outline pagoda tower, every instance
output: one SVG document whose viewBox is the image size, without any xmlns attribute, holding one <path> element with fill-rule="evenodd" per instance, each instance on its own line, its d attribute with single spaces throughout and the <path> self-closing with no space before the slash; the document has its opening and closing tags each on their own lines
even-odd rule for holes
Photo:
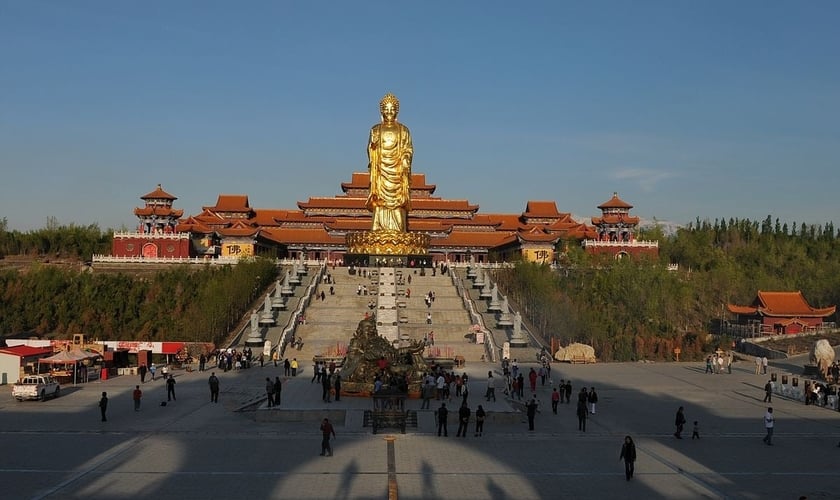
<svg viewBox="0 0 840 500">
<path fill-rule="evenodd" d="M 158 184 L 155 190 L 141 197 L 145 205 L 134 209 L 134 214 L 138 219 L 137 231 L 114 232 L 111 257 L 122 259 L 134 259 L 150 261 L 163 260 L 178 260 L 190 257 L 190 233 L 175 231 L 179 220 L 183 214 L 183 210 L 173 208 L 173 202 L 178 198 L 162 190 L 162 186 Z"/>
<path fill-rule="evenodd" d="M 173 203 L 178 198 L 164 191 L 160 183 L 155 190 L 141 197 L 145 204 L 143 208 L 134 208 L 134 214 L 139 218 L 138 232 L 142 234 L 150 234 L 175 233 L 175 227 L 183 214 L 183 210 L 173 209 Z"/>
<path fill-rule="evenodd" d="M 629 256 L 640 256 L 645 255 L 654 258 L 658 257 L 658 241 L 637 241 L 635 233 L 639 224 L 639 218 L 629 213 L 633 206 L 618 197 L 615 191 L 611 199 L 598 206 L 602 213 L 601 217 L 592 217 L 591 221 L 597 233 L 598 237 L 594 240 L 587 239 L 581 242 L 586 251 L 591 254 L 606 254 L 618 258 Z"/>
</svg>

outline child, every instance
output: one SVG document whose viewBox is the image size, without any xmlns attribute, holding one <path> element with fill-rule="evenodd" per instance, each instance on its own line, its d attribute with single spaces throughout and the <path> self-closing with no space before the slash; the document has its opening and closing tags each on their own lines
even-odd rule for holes
<svg viewBox="0 0 840 500">
<path fill-rule="evenodd" d="M 694 421 L 693 428 L 692 440 L 695 439 L 700 439 L 699 432 L 699 423 L 698 421 Z"/>
</svg>

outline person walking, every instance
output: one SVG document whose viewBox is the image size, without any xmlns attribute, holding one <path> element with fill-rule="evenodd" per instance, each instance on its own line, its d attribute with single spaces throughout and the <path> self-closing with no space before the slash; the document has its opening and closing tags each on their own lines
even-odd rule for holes
<svg viewBox="0 0 840 500">
<path fill-rule="evenodd" d="M 100 410 L 101 416 L 101 422 L 107 422 L 106 414 L 108 403 L 107 393 L 102 391 L 102 395 L 98 405 Z"/>
<path fill-rule="evenodd" d="M 208 383 L 210 391 L 210 401 L 213 403 L 218 403 L 218 400 L 220 384 L 218 377 L 215 376 L 215 372 L 211 372 L 211 375 L 208 380 Z"/>
<path fill-rule="evenodd" d="M 492 399 L 494 403 L 496 401 L 495 390 L 495 380 L 492 371 L 488 371 L 488 377 L 485 397 L 488 402 Z"/>
<path fill-rule="evenodd" d="M 636 459 L 636 450 L 635 445 L 631 437 L 627 435 L 624 440 L 620 455 L 620 460 L 624 460 L 625 466 L 625 472 L 626 480 L 630 481 L 634 474 L 634 463 Z"/>
<path fill-rule="evenodd" d="M 169 375 L 166 380 L 167 392 L 167 400 L 169 401 L 176 400 L 175 393 L 175 386 L 176 382 L 173 375 Z"/>
<path fill-rule="evenodd" d="M 712 364 L 712 357 L 710 354 L 706 359 L 706 366 L 704 374 L 705 373 L 713 373 Z"/>
<path fill-rule="evenodd" d="M 772 439 L 774 431 L 774 424 L 775 422 L 773 414 L 773 407 L 768 407 L 764 417 L 764 423 L 766 431 L 766 435 L 763 439 L 764 443 L 772 447 Z"/>
<path fill-rule="evenodd" d="M 761 359 L 762 367 L 762 372 L 763 374 L 767 374 L 768 364 L 768 358 L 765 356 L 764 355 Z"/>
<path fill-rule="evenodd" d="M 762 361 L 760 357 L 756 357 L 755 360 L 755 374 L 758 375 L 760 374 L 762 363 Z"/>
<path fill-rule="evenodd" d="M 147 368 L 145 364 L 146 363 L 142 364 L 141 364 L 138 370 L 141 382 L 141 383 L 145 383 L 145 379 L 147 372 Z"/>
<path fill-rule="evenodd" d="M 686 423 L 686 419 L 684 415 L 684 407 L 680 406 L 677 411 L 675 418 L 675 425 L 676 429 L 674 435 L 678 439 L 682 439 L 681 434 L 683 430 L 684 424 Z"/>
<path fill-rule="evenodd" d="M 142 392 L 138 384 L 133 392 L 134 411 L 140 411 Z"/>
<path fill-rule="evenodd" d="M 763 402 L 767 403 L 768 402 L 772 402 L 772 381 L 768 380 L 764 387 L 765 395 Z"/>
<path fill-rule="evenodd" d="M 464 401 L 461 406 L 459 410 L 459 426 L 455 437 L 466 437 L 466 432 L 467 434 L 469 420 L 471 413 L 470 409 Z"/>
<path fill-rule="evenodd" d="M 331 402 L 331 394 L 330 392 L 332 388 L 330 378 L 325 372 L 321 378 L 322 392 L 322 401 L 329 403 Z"/>
<path fill-rule="evenodd" d="M 296 376 L 299 366 L 298 362 L 296 358 L 293 358 L 292 362 L 290 363 L 291 369 L 291 376 L 294 377 Z"/>
<path fill-rule="evenodd" d="M 321 424 L 320 429 L 322 433 L 322 437 L 321 450 L 320 456 L 333 456 L 333 451 L 330 442 L 331 437 L 335 438 L 336 436 L 334 429 L 328 418 L 324 418 Z"/>
<path fill-rule="evenodd" d="M 594 388 L 595 387 L 591 387 L 587 397 L 590 408 L 589 409 L 590 414 L 594 415 L 596 412 L 596 404 L 598 400 L 598 396 Z"/>
<path fill-rule="evenodd" d="M 693 426 L 692 440 L 696 439 L 700 439 L 699 432 L 699 423 L 698 421 L 694 421 Z"/>
<path fill-rule="evenodd" d="M 570 380 L 566 380 L 565 391 L 564 390 L 565 396 L 565 401 L 568 405 L 570 402 L 570 400 L 573 389 L 572 385 Z"/>
<path fill-rule="evenodd" d="M 265 388 L 267 399 L 267 407 L 270 408 L 274 406 L 274 384 L 269 377 L 266 377 L 265 382 Z"/>
<path fill-rule="evenodd" d="M 475 413 L 476 420 L 475 431 L 475 436 L 478 437 L 482 436 L 483 432 L 483 427 L 486 416 L 486 413 L 482 406 L 483 405 L 479 405 Z"/>
<path fill-rule="evenodd" d="M 333 375 L 334 399 L 336 402 L 340 402 L 341 388 L 341 376 L 339 371 L 335 371 Z"/>
<path fill-rule="evenodd" d="M 437 435 L 440 436 L 442 431 L 445 438 L 448 436 L 447 421 L 448 415 L 448 411 L 445 403 L 441 403 L 441 407 L 437 410 L 438 430 Z"/>
<path fill-rule="evenodd" d="M 579 431 L 586 432 L 586 423 L 588 412 L 585 400 L 579 400 L 577 404 L 577 414 L 579 426 Z"/>
<path fill-rule="evenodd" d="M 536 392 L 537 379 L 538 377 L 537 372 L 533 369 L 535 368 L 531 368 L 528 375 L 529 379 L 530 389 L 532 393 Z"/>
<path fill-rule="evenodd" d="M 279 407 L 281 403 L 282 382 L 279 376 L 276 376 L 274 383 L 274 405 Z"/>
<path fill-rule="evenodd" d="M 536 397 L 532 397 L 532 398 L 526 406 L 526 411 L 528 419 L 529 431 L 534 431 L 535 427 L 535 416 L 537 412 L 538 408 L 538 403 Z"/>
<path fill-rule="evenodd" d="M 560 395 L 556 387 L 552 390 L 551 399 L 552 412 L 556 415 L 557 413 L 558 404 L 560 399 Z"/>
<path fill-rule="evenodd" d="M 151 377 L 151 380 L 154 381 L 156 380 L 156 371 L 157 369 L 155 363 L 151 363 L 149 367 L 149 373 Z"/>
<path fill-rule="evenodd" d="M 422 400 L 421 409 L 430 409 L 430 400 L 434 397 L 436 390 L 434 384 L 427 379 L 424 383 L 422 387 L 421 392 Z"/>
<path fill-rule="evenodd" d="M 283 362 L 284 370 L 284 376 L 288 377 L 291 373 L 290 362 L 287 357 Z"/>
</svg>

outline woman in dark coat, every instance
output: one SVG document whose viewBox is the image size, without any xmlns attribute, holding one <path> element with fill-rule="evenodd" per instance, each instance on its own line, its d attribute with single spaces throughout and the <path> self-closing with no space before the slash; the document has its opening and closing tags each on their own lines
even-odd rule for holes
<svg viewBox="0 0 840 500">
<path fill-rule="evenodd" d="M 621 449 L 620 460 L 623 459 L 625 463 L 625 468 L 626 480 L 628 481 L 633 477 L 634 471 L 634 463 L 636 459 L 636 450 L 635 445 L 631 437 L 628 434 L 625 439 Z"/>
<path fill-rule="evenodd" d="M 585 432 L 586 430 L 586 422 L 588 413 L 588 409 L 587 409 L 585 400 L 579 400 L 577 406 L 577 414 L 579 422 L 579 430 Z"/>
</svg>

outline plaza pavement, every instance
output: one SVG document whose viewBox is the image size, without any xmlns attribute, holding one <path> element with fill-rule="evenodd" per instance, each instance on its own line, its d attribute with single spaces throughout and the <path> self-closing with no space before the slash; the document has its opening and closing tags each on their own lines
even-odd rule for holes
<svg viewBox="0 0 840 500">
<path fill-rule="evenodd" d="M 492 413 L 482 437 L 455 438 L 456 418 L 451 413 L 448 438 L 436 437 L 432 411 L 421 411 L 419 428 L 395 436 L 395 462 L 399 499 L 667 498 L 672 499 L 718 498 L 787 499 L 840 498 L 840 447 L 840 413 L 774 397 L 773 405 L 777 421 L 773 447 L 763 445 L 763 388 L 768 376 L 754 376 L 751 363 L 737 363 L 732 374 L 704 375 L 704 363 L 632 363 L 581 365 L 553 364 L 552 380 L 572 379 L 574 396 L 582 386 L 594 386 L 601 397 L 586 433 L 578 432 L 574 404 L 561 405 L 558 416 L 551 413 L 548 386 L 538 388 L 542 409 L 534 433 L 500 396 L 496 403 L 483 401 L 485 372 L 498 366 L 474 362 L 465 367 L 472 379 L 469 403 L 473 411 L 479 403 Z M 312 366 L 304 364 L 303 373 L 285 383 L 281 409 L 235 412 L 244 403 L 260 396 L 266 376 L 282 375 L 282 369 L 271 366 L 221 374 L 220 404 L 209 403 L 208 372 L 176 372 L 178 400 L 161 407 L 166 392 L 161 381 L 142 383 L 144 394 L 141 412 L 134 412 L 130 393 L 139 378 L 125 376 L 65 389 L 59 400 L 15 403 L 8 386 L 0 387 L 0 496 L 11 499 L 136 499 L 276 498 L 293 499 L 382 499 L 388 496 L 388 472 L 385 436 L 361 427 L 361 412 L 370 405 L 367 400 L 344 398 L 340 402 L 322 403 L 319 385 L 310 383 Z M 337 419 L 334 457 L 320 457 L 319 420 L 328 413 Z M 635 479 L 627 483 L 618 454 L 624 435 L 635 438 L 638 454 Z M 682 441 L 672 437 L 675 410 L 682 404 L 689 422 Z M 103 390 L 109 393 L 108 423 L 100 422 L 97 402 Z M 702 439 L 690 440 L 692 421 L 699 420 Z M 420 401 L 409 401 L 409 408 L 419 409 Z M 261 421 L 282 415 L 284 421 Z M 458 401 L 446 405 L 456 411 Z"/>
</svg>

